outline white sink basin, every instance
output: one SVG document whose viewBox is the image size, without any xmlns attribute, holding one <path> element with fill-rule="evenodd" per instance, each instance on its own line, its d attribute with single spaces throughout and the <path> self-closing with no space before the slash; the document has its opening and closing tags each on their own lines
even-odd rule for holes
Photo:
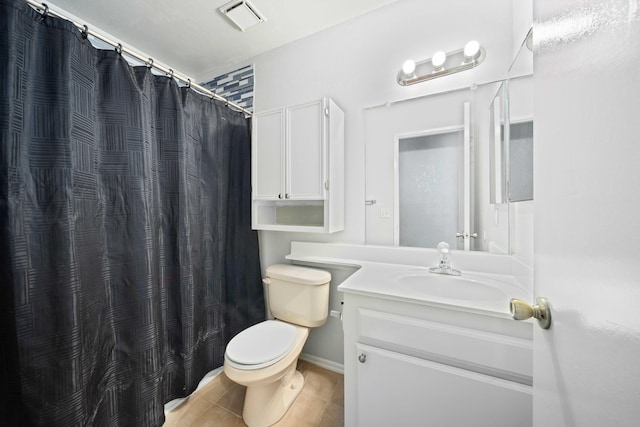
<svg viewBox="0 0 640 427">
<path fill-rule="evenodd" d="M 520 293 L 513 284 L 482 276 L 464 273 L 460 276 L 443 275 L 431 273 L 426 270 L 411 270 L 394 274 L 391 279 L 399 289 L 415 294 L 450 300 L 465 301 L 493 301 L 509 299 L 515 295 Z"/>
</svg>

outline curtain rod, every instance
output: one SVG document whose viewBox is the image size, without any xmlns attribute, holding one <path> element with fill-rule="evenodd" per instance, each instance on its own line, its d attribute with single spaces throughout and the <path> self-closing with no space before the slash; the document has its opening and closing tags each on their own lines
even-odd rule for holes
<svg viewBox="0 0 640 427">
<path fill-rule="evenodd" d="M 43 16 L 51 15 L 68 21 L 75 25 L 81 32 L 92 36 L 112 46 L 120 53 L 124 53 L 141 61 L 149 66 L 157 69 L 165 73 L 170 77 L 187 83 L 187 87 L 196 89 L 212 98 L 223 102 L 228 106 L 232 107 L 242 112 L 248 116 L 252 116 L 252 112 L 229 100 L 209 90 L 198 84 L 192 82 L 190 78 L 175 72 L 171 69 L 154 63 L 152 58 L 147 58 L 130 49 L 125 47 L 120 43 L 114 41 L 104 36 L 89 29 L 87 25 L 78 23 L 59 13 L 50 9 L 46 3 L 40 3 L 34 0 L 24 0 L 29 4 L 41 12 Z"/>
</svg>

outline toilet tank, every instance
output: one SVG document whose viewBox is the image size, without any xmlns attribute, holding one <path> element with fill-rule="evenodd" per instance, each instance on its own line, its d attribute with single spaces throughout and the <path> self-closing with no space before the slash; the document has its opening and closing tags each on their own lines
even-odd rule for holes
<svg viewBox="0 0 640 427">
<path fill-rule="evenodd" d="M 267 288 L 269 308 L 276 319 L 303 326 L 312 327 L 320 326 L 326 322 L 328 311 L 329 294 L 331 275 L 328 271 L 294 265 L 276 264 L 267 268 L 265 281 Z"/>
</svg>

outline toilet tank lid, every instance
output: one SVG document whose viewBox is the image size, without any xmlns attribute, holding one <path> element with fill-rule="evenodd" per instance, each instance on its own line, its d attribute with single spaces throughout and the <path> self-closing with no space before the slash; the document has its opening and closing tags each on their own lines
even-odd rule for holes
<svg viewBox="0 0 640 427">
<path fill-rule="evenodd" d="M 275 264 L 267 268 L 266 273 L 267 277 L 274 279 L 278 279 L 308 285 L 319 285 L 328 283 L 331 279 L 331 274 L 328 272 L 323 270 L 287 264 Z"/>
</svg>

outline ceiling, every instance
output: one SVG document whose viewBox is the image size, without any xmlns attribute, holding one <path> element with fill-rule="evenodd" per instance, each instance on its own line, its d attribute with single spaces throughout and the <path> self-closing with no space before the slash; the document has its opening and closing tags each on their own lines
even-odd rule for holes
<svg viewBox="0 0 640 427">
<path fill-rule="evenodd" d="M 55 6 L 78 18 L 78 22 L 102 31 L 122 42 L 126 46 L 182 73 L 200 80 L 209 77 L 215 77 L 218 71 L 228 71 L 230 67 L 242 61 L 358 16 L 398 0 L 250 0 L 267 20 L 242 32 L 233 25 L 217 10 L 230 0 L 191 0 L 179 2 L 172 0 L 54 0 Z"/>
</svg>

